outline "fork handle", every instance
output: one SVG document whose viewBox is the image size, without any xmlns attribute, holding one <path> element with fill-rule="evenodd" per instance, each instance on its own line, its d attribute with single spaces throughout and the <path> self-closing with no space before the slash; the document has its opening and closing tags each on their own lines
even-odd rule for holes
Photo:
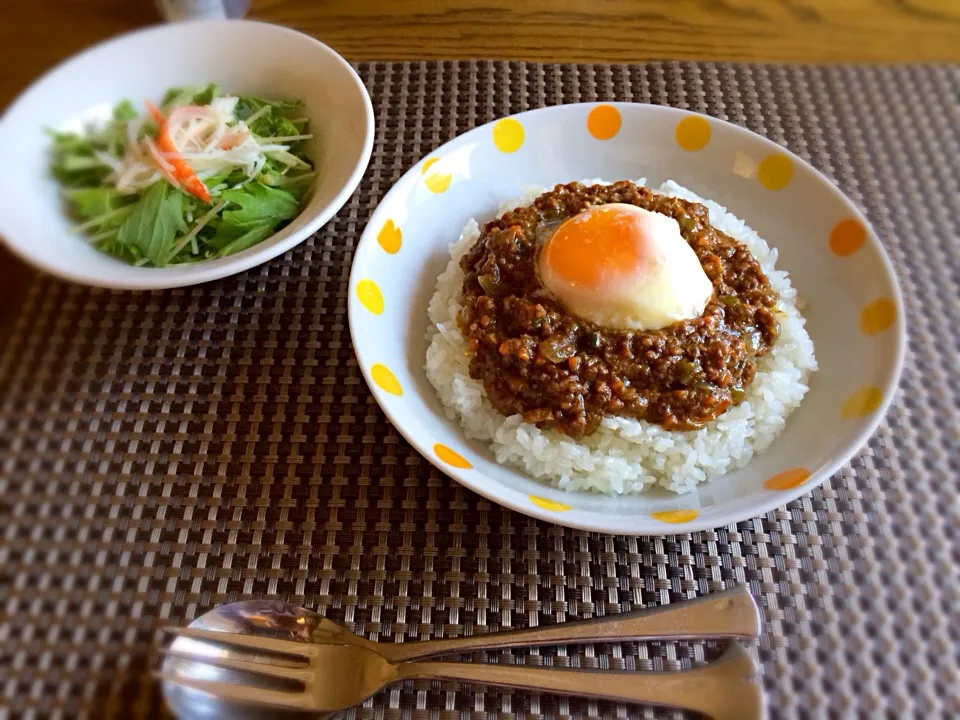
<svg viewBox="0 0 960 720">
<path fill-rule="evenodd" d="M 375 649 L 392 662 L 396 663 L 432 657 L 470 652 L 476 650 L 609 641 L 736 638 L 755 638 L 759 636 L 761 623 L 756 603 L 745 586 L 737 586 L 731 589 L 671 605 L 611 615 L 584 621 L 573 621 L 520 630 L 398 644 L 379 643 Z"/>
<path fill-rule="evenodd" d="M 658 672 L 601 671 L 542 668 L 462 662 L 416 662 L 397 665 L 398 679 L 424 679 L 449 680 L 618 701 L 651 704 L 700 712 L 716 720 L 761 720 L 766 717 L 763 690 L 759 683 L 758 669 L 752 658 L 738 642 L 734 642 L 720 659 L 708 665 L 685 671 Z"/>
</svg>

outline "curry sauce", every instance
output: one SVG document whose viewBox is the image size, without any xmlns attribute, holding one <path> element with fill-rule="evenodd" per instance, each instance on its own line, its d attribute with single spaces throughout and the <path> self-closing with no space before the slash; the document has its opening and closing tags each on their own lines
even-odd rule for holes
<svg viewBox="0 0 960 720">
<path fill-rule="evenodd" d="M 649 421 L 675 431 L 698 429 L 741 401 L 745 387 L 756 377 L 756 358 L 766 353 L 777 338 L 778 327 L 774 312 L 778 297 L 748 247 L 710 226 L 708 209 L 699 204 L 654 193 L 625 180 L 608 185 L 585 186 L 577 183 L 559 186 L 539 197 L 531 207 L 518 208 L 487 224 L 478 240 L 460 261 L 465 275 L 461 293 L 460 329 L 472 349 L 470 376 L 482 382 L 493 407 L 506 416 L 520 414 L 528 422 L 579 438 L 594 432 L 605 416 L 625 416 Z M 600 326 L 567 313 L 543 286 L 537 274 L 537 255 L 547 233 L 561 222 L 589 208 L 608 203 L 627 203 L 677 219 L 682 236 L 694 251 L 715 289 L 701 316 L 652 331 L 629 331 Z"/>
</svg>

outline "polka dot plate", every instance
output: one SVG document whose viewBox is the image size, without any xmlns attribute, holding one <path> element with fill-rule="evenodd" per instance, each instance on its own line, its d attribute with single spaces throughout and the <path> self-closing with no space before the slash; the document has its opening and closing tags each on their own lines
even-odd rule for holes
<svg viewBox="0 0 960 720">
<path fill-rule="evenodd" d="M 676 533 L 722 526 L 760 515 L 784 504 L 821 483 L 855 454 L 877 427 L 895 392 L 905 350 L 904 304 L 889 259 L 864 217 L 821 173 L 780 146 L 742 128 L 719 120 L 668 107 L 620 103 L 563 105 L 530 111 L 479 127 L 436 149 L 406 173 L 375 210 L 358 244 L 350 279 L 349 319 L 357 360 L 381 408 L 406 439 L 439 469 L 477 493 L 520 512 L 575 528 L 633 535 Z M 652 188 L 669 178 L 727 207 L 779 250 L 778 267 L 788 271 L 799 294 L 820 367 L 801 406 L 790 417 L 779 439 L 742 469 L 700 485 L 697 491 L 680 496 L 657 490 L 645 495 L 617 497 L 562 491 L 497 462 L 486 444 L 467 439 L 455 421 L 448 420 L 424 371 L 428 301 L 449 258 L 448 249 L 470 217 L 482 223 L 494 217 L 499 204 L 532 185 L 547 187 L 589 177 L 611 181 L 643 177 Z"/>
</svg>

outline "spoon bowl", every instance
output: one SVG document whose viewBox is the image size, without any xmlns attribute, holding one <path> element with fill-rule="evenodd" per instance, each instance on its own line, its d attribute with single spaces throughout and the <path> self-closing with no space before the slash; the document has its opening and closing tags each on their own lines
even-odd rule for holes
<svg viewBox="0 0 960 720">
<path fill-rule="evenodd" d="M 205 613 L 190 624 L 191 628 L 249 635 L 265 635 L 306 642 L 325 642 L 376 646 L 376 644 L 358 636 L 345 627 L 314 612 L 286 602 L 266 600 L 249 600 L 223 605 Z M 163 683 L 163 695 L 172 712 L 183 720 L 216 720 L 227 716 L 241 720 L 259 720 L 276 717 L 276 711 L 259 707 L 229 703 L 217 697 L 175 683 Z M 165 674 L 175 673 L 203 680 L 227 682 L 236 675 L 234 671 L 195 661 L 169 656 L 164 659 L 162 669 Z M 178 637 L 171 646 L 171 650 L 209 658 L 225 657 L 228 652 L 211 644 L 184 637 Z M 260 683 L 267 689 L 288 689 L 290 683 L 270 678 L 263 678 Z M 312 712 L 287 711 L 296 715 L 317 716 Z"/>
</svg>

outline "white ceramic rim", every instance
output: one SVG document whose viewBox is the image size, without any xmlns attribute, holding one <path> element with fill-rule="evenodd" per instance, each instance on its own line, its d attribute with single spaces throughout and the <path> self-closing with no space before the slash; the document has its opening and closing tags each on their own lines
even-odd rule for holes
<svg viewBox="0 0 960 720">
<path fill-rule="evenodd" d="M 0 241 L 15 255 L 33 267 L 62 279 L 90 286 L 124 290 L 154 290 L 190 286 L 231 276 L 263 264 L 295 247 L 320 229 L 343 207 L 359 185 L 371 158 L 375 131 L 375 120 L 372 103 L 365 85 L 353 67 L 340 55 L 317 39 L 293 29 L 264 22 L 244 20 L 204 20 L 189 22 L 191 26 L 208 25 L 213 32 L 217 26 L 241 24 L 263 26 L 275 31 L 306 39 L 313 43 L 347 71 L 363 99 L 367 124 L 362 151 L 347 182 L 329 204 L 302 227 L 281 242 L 263 247 L 249 254 L 239 254 L 232 262 L 215 265 L 211 262 L 201 262 L 192 266 L 177 268 L 178 273 L 158 273 L 153 277 L 139 277 L 134 280 L 118 277 L 114 280 L 108 280 L 79 271 L 61 268 L 54 269 L 36 262 L 16 245 L 0 236 Z M 31 83 L 0 116 L 0 121 L 20 104 L 28 101 L 44 82 L 62 72 L 73 62 L 135 37 L 161 33 L 169 29 L 168 25 L 158 25 L 121 34 L 69 57 Z"/>
<path fill-rule="evenodd" d="M 862 431 L 833 460 L 798 487 L 772 493 L 757 493 L 757 500 L 749 504 L 744 515 L 730 511 L 710 516 L 710 522 L 705 522 L 702 515 L 688 522 L 671 524 L 669 532 L 651 533 L 618 524 L 612 528 L 573 520 L 565 513 L 558 513 L 527 503 L 513 502 L 498 495 L 496 485 L 486 484 L 478 473 L 466 473 L 439 460 L 434 453 L 429 438 L 421 439 L 408 433 L 389 410 L 389 403 L 383 402 L 381 396 L 358 349 L 356 341 L 358 331 L 352 303 L 348 303 L 348 319 L 353 347 L 366 382 L 381 409 L 400 434 L 425 458 L 442 473 L 489 500 L 522 514 L 562 526 L 607 534 L 673 535 L 713 529 L 748 520 L 767 513 L 786 504 L 818 487 L 854 457 L 874 433 L 886 415 L 899 384 L 906 352 L 905 312 L 897 312 L 895 321 L 896 333 L 895 366 L 882 385 L 883 402 L 866 423 Z M 752 136 L 773 152 L 786 154 L 796 163 L 810 170 L 867 229 L 867 241 L 879 255 L 898 308 L 905 308 L 902 293 L 890 259 L 869 222 L 852 201 L 821 172 L 788 149 L 741 126 L 710 116 L 675 108 L 644 103 L 613 102 L 608 104 L 620 109 L 639 106 L 675 113 L 678 120 L 690 116 L 699 116 Z M 376 229 L 382 225 L 381 211 L 394 194 L 399 194 L 400 186 L 417 181 L 421 173 L 419 160 L 397 182 L 383 198 L 371 215 L 355 250 L 348 286 L 355 287 L 356 258 L 362 245 L 376 241 Z M 490 133 L 494 124 L 503 118 L 475 128 L 434 149 L 424 157 L 442 153 L 447 146 L 474 136 Z M 535 109 L 509 116 L 519 119 L 573 105 L 594 105 L 598 103 L 573 103 Z"/>
</svg>

